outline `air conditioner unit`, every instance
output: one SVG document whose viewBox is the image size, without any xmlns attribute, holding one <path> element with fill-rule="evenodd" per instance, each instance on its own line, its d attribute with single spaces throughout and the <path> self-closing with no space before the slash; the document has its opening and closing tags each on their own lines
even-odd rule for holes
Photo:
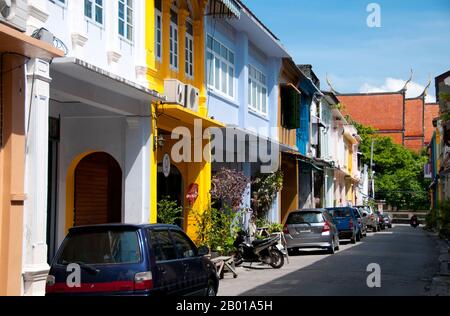
<svg viewBox="0 0 450 316">
<path fill-rule="evenodd" d="M 26 32 L 26 23 L 28 16 L 28 8 L 26 0 L 0 0 L 0 23 L 6 24 L 22 32 Z"/>
<path fill-rule="evenodd" d="M 186 85 L 186 102 L 185 107 L 193 111 L 198 112 L 199 104 L 199 89 L 198 89 L 191 85 Z"/>
<path fill-rule="evenodd" d="M 168 103 L 175 103 L 180 105 L 185 106 L 185 84 L 184 84 L 178 80 L 174 79 L 168 79 L 164 81 L 164 93 L 167 98 Z"/>
</svg>

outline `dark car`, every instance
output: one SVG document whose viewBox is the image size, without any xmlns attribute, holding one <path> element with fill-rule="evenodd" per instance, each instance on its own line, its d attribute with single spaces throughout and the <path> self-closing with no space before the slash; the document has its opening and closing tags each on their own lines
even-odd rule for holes
<svg viewBox="0 0 450 316">
<path fill-rule="evenodd" d="M 207 247 L 198 249 L 191 240 L 179 227 L 170 225 L 137 225 L 114 224 L 78 227 L 70 229 L 68 234 L 58 251 L 52 263 L 47 280 L 46 295 L 134 295 L 138 296 L 159 295 L 206 295 L 213 296 L 217 294 L 219 282 L 214 264 L 204 256 L 208 251 Z"/>
<path fill-rule="evenodd" d="M 337 228 L 339 232 L 339 239 L 350 239 L 353 244 L 361 240 L 362 234 L 361 226 L 358 221 L 358 212 L 356 208 L 350 207 L 336 207 L 334 208 L 327 208 L 327 210 L 332 217 L 333 221 Z"/>
<path fill-rule="evenodd" d="M 357 213 L 357 217 L 358 223 L 360 226 L 361 231 L 361 235 L 362 237 L 366 237 L 367 236 L 368 224 L 368 218 L 367 213 L 364 212 L 364 207 L 354 207 Z"/>
</svg>

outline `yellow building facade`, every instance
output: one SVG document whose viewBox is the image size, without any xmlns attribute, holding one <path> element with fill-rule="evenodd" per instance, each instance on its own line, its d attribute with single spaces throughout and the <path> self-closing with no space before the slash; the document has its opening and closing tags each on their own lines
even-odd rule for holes
<svg viewBox="0 0 450 316">
<path fill-rule="evenodd" d="M 181 225 L 191 238 L 196 238 L 196 219 L 195 214 L 201 213 L 209 207 L 211 182 L 211 163 L 208 158 L 209 146 L 208 127 L 221 127 L 222 125 L 208 117 L 206 102 L 205 71 L 205 36 L 204 15 L 208 0 L 147 0 L 146 7 L 146 22 L 147 78 L 151 89 L 156 90 L 163 95 L 168 94 L 165 90 L 165 80 L 174 78 L 183 84 L 190 85 L 198 89 L 198 108 L 194 110 L 188 109 L 181 104 L 173 103 L 160 103 L 152 104 L 152 134 L 153 150 L 151 154 L 151 223 L 157 223 L 157 206 L 158 200 L 168 196 L 179 203 L 183 209 L 183 218 Z M 185 161 L 174 162 L 171 155 L 173 147 L 178 141 L 171 136 L 185 137 L 191 140 L 191 150 Z M 170 156 L 170 175 L 162 175 L 163 160 Z M 188 193 L 194 196 L 195 201 L 187 199 Z M 181 128 L 182 133 L 173 133 Z M 203 149 L 200 153 L 199 146 Z"/>
</svg>

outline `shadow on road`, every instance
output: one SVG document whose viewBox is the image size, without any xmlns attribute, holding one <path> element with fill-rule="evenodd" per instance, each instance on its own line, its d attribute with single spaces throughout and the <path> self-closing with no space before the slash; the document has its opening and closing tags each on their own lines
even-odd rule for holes
<svg viewBox="0 0 450 316">
<path fill-rule="evenodd" d="M 437 269 L 437 254 L 434 242 L 424 234 L 423 230 L 415 230 L 409 227 L 395 227 L 386 231 L 369 236 L 354 246 L 322 259 L 310 265 L 258 286 L 241 294 L 245 296 L 307 296 L 316 295 L 323 296 L 352 295 L 356 296 L 367 295 L 391 295 L 395 296 L 412 295 L 424 295 L 424 289 Z M 369 288 L 367 284 L 368 275 L 373 271 L 367 271 L 367 266 L 372 263 L 378 263 L 381 269 L 381 288 Z M 324 251 L 300 251 L 296 257 L 312 255 L 323 255 Z M 253 266 L 255 270 L 261 268 Z M 271 269 L 267 265 L 264 269 Z"/>
</svg>

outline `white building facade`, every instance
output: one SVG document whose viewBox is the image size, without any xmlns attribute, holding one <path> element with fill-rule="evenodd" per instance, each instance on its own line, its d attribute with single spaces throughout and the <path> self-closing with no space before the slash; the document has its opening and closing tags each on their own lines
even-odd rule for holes
<svg viewBox="0 0 450 316">
<path fill-rule="evenodd" d="M 66 57 L 53 60 L 52 64 L 41 60 L 35 60 L 29 63 L 27 84 L 31 89 L 27 111 L 26 193 L 28 198 L 25 204 L 23 279 L 23 294 L 28 295 L 43 295 L 50 261 L 71 226 L 105 222 L 118 222 L 137 223 L 150 222 L 150 186 L 151 118 L 150 101 L 162 99 L 157 93 L 149 89 L 146 77 L 145 20 L 145 1 L 102 1 L 30 0 L 27 33 L 31 34 L 37 30 L 44 28 L 53 34 L 62 48 L 66 49 Z"/>
</svg>

